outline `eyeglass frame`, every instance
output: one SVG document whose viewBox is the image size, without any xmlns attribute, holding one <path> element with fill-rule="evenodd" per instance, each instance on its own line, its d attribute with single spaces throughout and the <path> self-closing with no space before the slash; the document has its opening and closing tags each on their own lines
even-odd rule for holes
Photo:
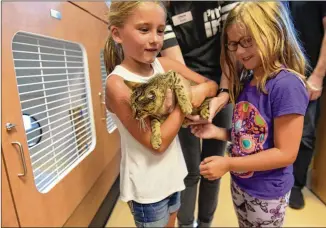
<svg viewBox="0 0 326 228">
<path fill-rule="evenodd" d="M 232 41 L 228 43 L 225 44 L 225 46 L 227 49 L 228 50 L 231 52 L 233 52 L 237 51 L 238 47 L 239 44 L 242 48 L 248 48 L 252 46 L 253 44 L 252 38 L 253 39 L 251 36 L 245 36 L 243 37 L 238 41 L 236 42 L 237 41 Z M 247 39 L 245 38 L 250 38 L 251 40 L 251 44 L 250 42 L 249 46 L 244 46 L 246 45 L 241 44 L 242 40 Z M 236 44 L 236 49 L 234 50 L 230 50 L 229 47 L 229 43 Z"/>
</svg>

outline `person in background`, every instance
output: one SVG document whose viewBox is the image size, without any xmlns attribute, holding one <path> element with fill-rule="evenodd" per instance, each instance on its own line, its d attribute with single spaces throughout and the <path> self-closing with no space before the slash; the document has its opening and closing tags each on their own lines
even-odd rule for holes
<svg viewBox="0 0 326 228">
<path fill-rule="evenodd" d="M 225 127 L 230 127 L 232 114 L 232 105 L 228 105 L 229 98 L 228 89 L 228 79 L 222 75 L 220 64 L 221 41 L 220 40 L 223 23 L 227 17 L 228 13 L 237 3 L 228 1 L 223 2 L 217 1 L 187 1 L 183 2 L 173 1 L 167 2 L 167 25 L 165 29 L 164 44 L 161 53 L 162 56 L 177 60 L 184 64 L 194 71 L 214 81 L 220 85 L 217 96 L 210 104 L 210 110 L 217 110 L 210 114 L 210 121 L 217 125 Z M 226 148 L 226 142 L 208 139 L 202 140 L 202 151 L 201 149 L 200 140 L 191 134 L 190 128 L 181 128 L 178 134 L 187 166 L 188 174 L 185 180 L 186 189 L 181 194 L 181 206 L 177 216 L 180 227 L 191 227 L 196 224 L 194 214 L 197 195 L 197 187 L 200 179 L 199 195 L 198 202 L 198 219 L 197 223 L 199 227 L 210 227 L 217 205 L 220 180 L 209 180 L 201 178 L 199 170 L 199 165 L 201 161 L 207 157 L 215 155 L 223 156 Z"/>
<path fill-rule="evenodd" d="M 302 192 L 303 187 L 306 185 L 308 169 L 312 159 L 315 147 L 316 135 L 316 128 L 318 121 L 320 106 L 320 98 L 325 84 L 326 66 L 326 2 L 324 1 L 315 2 L 301 1 L 290 1 L 286 3 L 290 10 L 296 30 L 298 31 L 298 36 L 302 43 L 311 67 L 306 73 L 308 77 L 309 91 L 310 102 L 305 116 L 303 133 L 297 158 L 294 164 L 294 171 L 295 182 L 291 192 L 290 201 L 289 206 L 294 209 L 300 209 L 304 207 L 304 198 Z"/>
</svg>

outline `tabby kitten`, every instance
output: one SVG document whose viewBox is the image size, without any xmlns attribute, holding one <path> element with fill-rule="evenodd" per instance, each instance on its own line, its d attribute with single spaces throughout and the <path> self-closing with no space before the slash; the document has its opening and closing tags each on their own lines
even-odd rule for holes
<svg viewBox="0 0 326 228">
<path fill-rule="evenodd" d="M 195 84 L 187 80 L 177 73 L 173 71 L 168 72 L 158 74 L 146 83 L 136 83 L 128 81 L 124 82 L 132 91 L 130 100 L 132 111 L 134 118 L 140 121 L 141 128 L 146 128 L 144 119 L 150 116 L 152 134 L 151 137 L 151 144 L 154 149 L 159 149 L 162 143 L 160 127 L 169 114 L 169 110 L 165 107 L 164 103 L 166 98 L 167 90 L 171 89 L 174 99 L 176 96 L 176 101 L 179 105 L 182 112 L 187 115 L 199 115 L 204 119 L 209 119 L 209 102 L 212 98 L 206 98 L 199 108 L 193 108 L 191 102 L 192 98 L 191 95 L 191 84 Z M 183 123 L 183 127 L 186 127 L 189 120 L 185 119 Z"/>
</svg>

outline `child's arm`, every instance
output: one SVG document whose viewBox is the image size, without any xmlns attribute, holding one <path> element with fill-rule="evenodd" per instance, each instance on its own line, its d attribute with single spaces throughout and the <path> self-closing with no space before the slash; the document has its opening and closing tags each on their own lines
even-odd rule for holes
<svg viewBox="0 0 326 228">
<path fill-rule="evenodd" d="M 197 125 L 192 125 L 191 127 L 191 131 L 195 136 L 199 138 L 210 139 L 214 139 L 222 141 L 230 141 L 230 131 L 231 129 L 222 128 L 218 127 L 213 124 L 199 124 Z M 195 122 L 199 120 L 200 119 L 197 119 L 197 120 L 190 117 L 187 118 L 191 118 Z M 197 117 L 197 116 L 193 118 L 200 118 L 199 116 Z"/>
<path fill-rule="evenodd" d="M 147 132 L 141 129 L 139 121 L 134 119 L 132 115 L 132 111 L 130 105 L 130 92 L 129 88 L 125 85 L 122 78 L 113 74 L 107 81 L 106 86 L 106 107 L 114 113 L 115 113 L 122 123 L 133 137 L 139 142 L 146 147 L 152 151 L 158 153 L 163 153 L 168 147 L 174 139 L 178 132 L 181 126 L 185 116 L 180 109 L 178 105 L 161 126 L 162 144 L 158 150 L 153 149 L 150 141 L 151 133 L 150 126 L 150 122 L 148 118 L 145 120 L 148 128 Z"/>
<path fill-rule="evenodd" d="M 209 109 L 210 114 L 208 119 L 211 123 L 218 112 L 219 113 L 222 109 L 224 107 L 228 104 L 230 97 L 228 92 L 222 92 L 220 93 L 210 101 L 209 108 Z M 229 73 L 229 72 L 227 64 L 224 61 L 224 66 L 222 69 L 223 71 L 223 68 L 225 72 L 222 72 L 220 84 L 220 88 L 223 89 L 232 89 L 232 85 L 230 88 L 229 83 L 229 77 L 231 76 L 227 76 L 226 73 L 230 74 Z"/>
<path fill-rule="evenodd" d="M 214 156 L 204 159 L 200 166 L 200 173 L 206 178 L 210 180 L 214 180 L 223 176 L 226 172 L 233 171 L 237 172 L 256 171 L 265 171 L 285 167 L 291 164 L 295 161 L 298 151 L 302 134 L 303 128 L 304 116 L 296 114 L 292 114 L 279 117 L 274 120 L 274 141 L 275 147 L 252 155 L 241 157 L 226 157 Z"/>
<path fill-rule="evenodd" d="M 274 119 L 274 148 L 260 152 L 256 154 L 244 157 L 233 157 L 228 159 L 229 167 L 230 171 L 259 171 L 275 169 L 288 166 L 294 162 L 297 156 L 302 135 L 303 130 L 304 116 L 296 114 L 291 114 L 278 117 L 279 118 Z"/>
<path fill-rule="evenodd" d="M 325 77 L 326 73 L 326 16 L 325 7 L 326 3 L 324 1 L 323 4 L 323 11 L 324 13 L 322 21 L 323 25 L 324 34 L 322 44 L 321 42 L 320 52 L 317 64 L 313 71 L 313 73 L 309 76 L 308 81 L 308 83 L 311 87 L 309 92 L 310 98 L 310 100 L 315 100 L 319 98 L 321 96 L 323 88 L 323 81 Z M 312 88 L 314 87 L 315 89 Z"/>
<path fill-rule="evenodd" d="M 217 91 L 218 87 L 217 83 L 191 70 L 181 63 L 177 61 L 168 58 L 160 57 L 159 60 L 163 67 L 165 71 L 167 71 L 172 70 L 177 72 L 183 76 L 185 78 L 198 84 L 197 86 L 193 86 L 192 93 L 193 91 L 193 100 L 192 102 L 195 107 L 197 107 L 202 104 L 205 98 L 209 97 L 213 97 L 216 96 Z"/>
</svg>

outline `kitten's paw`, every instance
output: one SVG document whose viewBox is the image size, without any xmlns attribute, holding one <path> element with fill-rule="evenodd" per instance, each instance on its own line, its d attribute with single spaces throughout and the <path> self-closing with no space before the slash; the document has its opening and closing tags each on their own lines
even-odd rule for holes
<svg viewBox="0 0 326 228">
<path fill-rule="evenodd" d="M 152 137 L 151 140 L 152 147 L 155 149 L 159 149 L 162 143 L 162 139 L 159 137 Z"/>
<path fill-rule="evenodd" d="M 182 124 L 182 128 L 188 128 L 189 125 L 192 121 L 186 118 L 185 118 Z"/>
<path fill-rule="evenodd" d="M 180 105 L 181 110 L 185 115 L 189 115 L 191 114 L 193 109 L 192 110 L 192 106 L 191 103 L 185 103 L 182 105 Z"/>
<path fill-rule="evenodd" d="M 200 116 L 204 119 L 208 119 L 209 117 L 209 113 L 210 115 L 208 107 L 206 107 L 204 108 L 200 111 Z"/>
</svg>

